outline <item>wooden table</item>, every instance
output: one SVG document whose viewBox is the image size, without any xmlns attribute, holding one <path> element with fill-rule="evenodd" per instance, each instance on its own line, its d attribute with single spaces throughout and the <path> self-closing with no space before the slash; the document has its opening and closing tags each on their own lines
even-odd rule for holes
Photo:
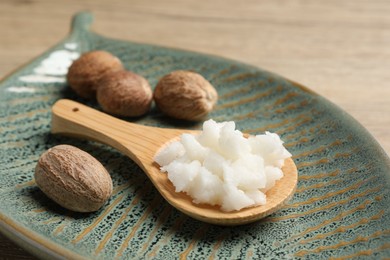
<svg viewBox="0 0 390 260">
<path fill-rule="evenodd" d="M 74 0 L 61 1 L 41 0 L 0 0 L 0 78 L 35 57 L 65 37 L 69 30 L 70 19 L 74 13 L 83 10 L 91 10 L 95 16 L 94 30 L 107 36 L 132 41 L 180 48 L 217 55 L 245 62 L 272 71 L 305 85 L 336 104 L 356 118 L 376 139 L 388 154 L 390 154 L 390 51 L 390 1 L 340 0 L 314 1 L 292 0 L 278 0 L 274 1 L 256 0 L 235 1 L 231 0 L 201 1 L 197 0 L 144 1 L 128 0 L 88 0 L 84 1 Z M 0 235 L 0 259 L 35 259 L 6 238 Z"/>
</svg>

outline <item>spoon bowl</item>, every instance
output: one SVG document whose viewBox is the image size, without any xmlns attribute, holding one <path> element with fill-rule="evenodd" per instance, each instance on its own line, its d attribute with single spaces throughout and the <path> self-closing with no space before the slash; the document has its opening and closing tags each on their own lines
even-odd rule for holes
<svg viewBox="0 0 390 260">
<path fill-rule="evenodd" d="M 191 130 L 158 128 L 131 123 L 116 118 L 74 101 L 64 99 L 56 102 L 52 108 L 52 119 L 51 132 L 55 134 L 62 134 L 84 138 L 106 144 L 118 150 L 133 160 L 145 173 L 157 189 L 167 202 L 177 209 L 193 218 L 209 223 L 220 225 L 241 225 L 259 220 L 280 209 L 292 196 L 296 188 L 298 178 L 297 169 L 292 159 L 286 159 L 282 170 L 284 174 L 283 178 L 276 182 L 275 186 L 266 193 L 267 197 L 267 203 L 262 206 L 257 206 L 231 212 L 223 212 L 216 206 L 212 206 L 204 204 L 197 204 L 193 203 L 191 197 L 181 192 L 177 194 L 173 185 L 170 181 L 165 173 L 161 173 L 158 164 L 154 162 L 154 157 L 159 150 L 172 139 L 177 138 L 184 133 L 197 133 L 198 131 Z"/>
</svg>

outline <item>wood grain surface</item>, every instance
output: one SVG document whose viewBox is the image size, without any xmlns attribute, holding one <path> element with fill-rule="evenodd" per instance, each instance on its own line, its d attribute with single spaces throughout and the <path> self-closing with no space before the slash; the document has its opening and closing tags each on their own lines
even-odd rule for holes
<svg viewBox="0 0 390 260">
<path fill-rule="evenodd" d="M 230 0 L 201 1 L 195 0 L 165 0 L 161 1 L 141 0 L 84 0 L 53 1 L 49 0 L 0 0 L 0 78 L 37 56 L 65 37 L 69 30 L 70 19 L 74 13 L 84 10 L 91 10 L 95 16 L 94 30 L 106 36 L 137 42 L 154 44 L 196 51 L 225 57 L 251 64 L 287 77 L 308 87 L 336 104 L 357 119 L 375 138 L 388 154 L 390 154 L 390 64 L 390 1 L 378 0 L 334 0 L 322 1 L 292 0 L 277 0 L 273 1 L 257 0 L 234 1 Z M 0 259 L 35 259 L 5 237 L 0 234 Z"/>
</svg>

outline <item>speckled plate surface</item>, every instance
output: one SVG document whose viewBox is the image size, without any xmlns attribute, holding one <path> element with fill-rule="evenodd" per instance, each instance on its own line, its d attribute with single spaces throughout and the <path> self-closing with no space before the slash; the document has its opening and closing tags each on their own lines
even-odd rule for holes
<svg viewBox="0 0 390 260">
<path fill-rule="evenodd" d="M 297 84 L 269 72 L 236 62 L 195 53 L 109 39 L 89 31 L 92 18 L 89 13 L 80 13 L 74 18 L 70 35 L 53 48 L 0 82 L 0 231 L 39 257 L 49 258 L 130 259 L 170 259 L 180 257 L 184 259 L 300 258 L 315 259 L 367 257 L 376 259 L 390 257 L 390 160 L 368 132 L 347 114 L 320 96 Z M 294 197 L 284 208 L 259 222 L 237 227 L 223 227 L 206 224 L 185 216 L 166 203 L 135 163 L 111 148 L 95 143 L 50 134 L 50 107 L 59 98 L 70 98 L 97 108 L 96 103 L 78 99 L 65 83 L 67 67 L 80 53 L 91 49 L 104 49 L 121 58 L 127 68 L 145 76 L 153 87 L 161 76 L 175 69 L 187 69 L 199 72 L 212 82 L 221 98 L 210 117 L 219 121 L 234 120 L 241 131 L 259 133 L 268 130 L 280 134 L 299 168 L 299 184 Z M 41 153 L 52 146 L 63 143 L 72 144 L 92 154 L 104 164 L 111 174 L 114 184 L 114 193 L 108 204 L 98 212 L 91 214 L 79 214 L 62 209 L 48 199 L 36 186 L 33 179 L 34 166 Z M 152 126 L 199 128 L 201 124 L 191 124 L 170 120 L 154 109 L 146 116 L 131 121 Z"/>
</svg>

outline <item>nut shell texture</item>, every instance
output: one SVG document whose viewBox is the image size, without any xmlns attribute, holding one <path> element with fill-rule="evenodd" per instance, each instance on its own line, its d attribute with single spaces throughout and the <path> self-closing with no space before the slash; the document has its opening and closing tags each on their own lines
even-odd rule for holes
<svg viewBox="0 0 390 260">
<path fill-rule="evenodd" d="M 89 154 L 75 147 L 68 145 L 58 145 L 48 150 L 41 155 L 35 169 L 35 181 L 39 188 L 50 198 L 63 207 L 78 212 L 91 212 L 96 211 L 104 205 L 112 193 L 112 181 L 110 176 L 102 164 Z"/>
<path fill-rule="evenodd" d="M 129 71 L 118 71 L 106 75 L 101 78 L 97 92 L 97 99 L 103 110 L 108 113 L 120 116 L 129 117 L 140 116 L 149 111 L 153 98 L 153 92 L 147 80 L 139 75 Z"/>
<path fill-rule="evenodd" d="M 80 96 L 86 98 L 94 98 L 96 94 L 97 83 L 99 79 L 107 73 L 124 69 L 122 64 L 120 60 L 116 57 L 109 53 L 105 51 L 93 51 L 82 54 L 78 59 L 73 62 L 68 71 L 67 78 L 68 83 L 73 90 Z"/>
<path fill-rule="evenodd" d="M 202 76 L 200 74 L 188 71 L 179 70 L 170 73 L 161 78 L 156 86 L 154 93 L 154 99 L 158 108 L 167 115 L 178 119 L 193 120 L 199 120 L 206 116 L 213 108 L 217 101 L 218 95 L 214 87 Z"/>
</svg>

